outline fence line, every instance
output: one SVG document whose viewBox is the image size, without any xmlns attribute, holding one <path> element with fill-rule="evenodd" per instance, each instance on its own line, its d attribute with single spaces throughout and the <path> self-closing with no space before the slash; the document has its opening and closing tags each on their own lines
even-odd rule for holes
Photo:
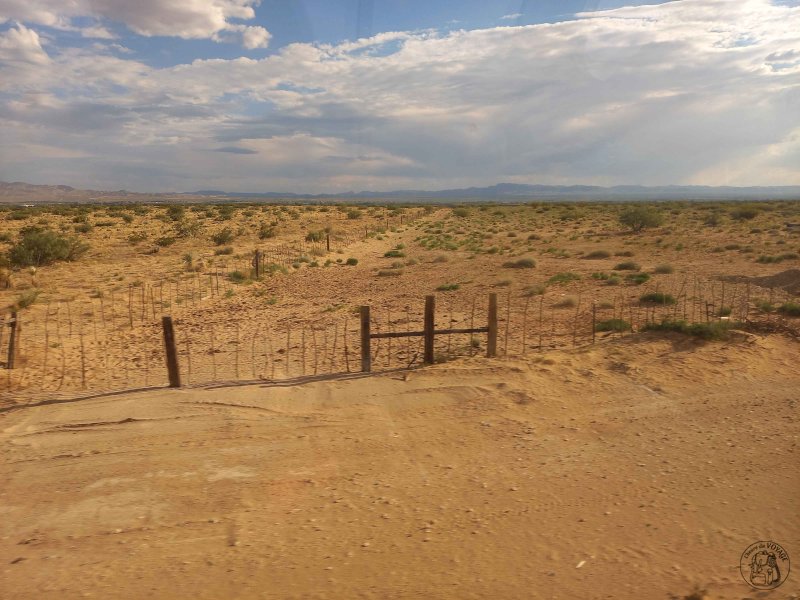
<svg viewBox="0 0 800 600">
<path fill-rule="evenodd" d="M 172 291 L 155 287 L 129 288 L 127 294 L 81 302 L 58 301 L 2 316 L 0 323 L 0 362 L 5 371 L 0 378 L 0 403 L 33 401 L 44 394 L 49 397 L 162 385 L 203 384 L 225 381 L 288 379 L 360 371 L 372 372 L 413 367 L 461 356 L 517 357 L 536 352 L 587 345 L 613 336 L 623 336 L 668 318 L 698 323 L 729 319 L 775 329 L 798 326 L 798 321 L 756 307 L 750 284 L 710 282 L 684 277 L 636 287 L 633 299 L 617 292 L 612 303 L 587 302 L 585 293 L 570 302 L 550 290 L 541 296 L 477 292 L 429 296 L 424 304 L 359 308 L 359 315 L 323 313 L 312 319 L 289 319 L 279 324 L 266 312 L 251 318 L 245 328 L 230 314 L 188 311 L 180 316 L 165 314 Z M 772 304 L 792 298 L 780 290 L 768 290 Z M 640 295 L 664 294 L 659 302 L 641 302 Z M 615 320 L 626 322 L 625 326 L 613 327 Z"/>
</svg>

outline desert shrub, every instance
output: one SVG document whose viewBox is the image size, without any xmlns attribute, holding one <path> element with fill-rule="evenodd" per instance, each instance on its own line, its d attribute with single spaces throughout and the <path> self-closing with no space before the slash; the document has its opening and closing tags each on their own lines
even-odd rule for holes
<svg viewBox="0 0 800 600">
<path fill-rule="evenodd" d="M 8 250 L 8 262 L 14 266 L 38 266 L 50 264 L 57 261 L 73 261 L 83 255 L 90 248 L 87 244 L 74 237 L 64 237 L 51 230 L 44 230 L 34 227 L 21 229 L 19 240 Z"/>
<path fill-rule="evenodd" d="M 674 267 L 670 265 L 659 265 L 655 267 L 654 272 L 657 274 L 670 274 L 674 273 Z"/>
<path fill-rule="evenodd" d="M 633 206 L 623 210 L 620 214 L 619 219 L 620 223 L 625 226 L 630 228 L 633 232 L 639 232 L 646 228 L 650 228 L 660 226 L 663 222 L 663 217 L 661 213 L 652 207 L 644 206 Z"/>
<path fill-rule="evenodd" d="M 541 236 L 535 233 L 532 233 L 528 235 L 527 240 L 530 241 L 537 241 L 542 239 Z"/>
<path fill-rule="evenodd" d="M 460 207 L 452 210 L 452 214 L 457 217 L 463 218 L 469 216 L 469 212 L 467 208 Z"/>
<path fill-rule="evenodd" d="M 389 258 L 402 258 L 406 256 L 404 252 L 401 251 L 403 250 L 397 249 L 393 249 L 388 251 L 384 254 L 384 257 Z"/>
<path fill-rule="evenodd" d="M 221 205 L 217 207 L 218 215 L 218 220 L 223 221 L 231 220 L 235 213 L 235 207 L 231 205 Z"/>
<path fill-rule="evenodd" d="M 215 249 L 214 254 L 218 256 L 221 255 L 229 255 L 233 254 L 234 250 L 233 247 L 227 246 L 226 247 Z"/>
<path fill-rule="evenodd" d="M 135 232 L 129 235 L 127 239 L 132 244 L 136 244 L 145 241 L 147 238 L 147 233 L 141 232 Z"/>
<path fill-rule="evenodd" d="M 506 268 L 511 268 L 520 269 L 524 268 L 527 269 L 536 267 L 536 262 L 532 259 L 528 258 L 524 258 L 513 261 L 504 262 L 503 267 Z"/>
<path fill-rule="evenodd" d="M 176 235 L 183 238 L 196 236 L 199 232 L 201 228 L 200 222 L 195 219 L 181 219 L 174 223 Z"/>
<path fill-rule="evenodd" d="M 323 230 L 317 230 L 313 231 L 309 231 L 306 235 L 305 240 L 309 242 L 320 242 L 324 240 L 326 236 L 326 232 Z"/>
<path fill-rule="evenodd" d="M 42 291 L 35 289 L 31 289 L 25 291 L 18 297 L 13 306 L 15 310 L 22 310 L 27 308 L 33 305 Z"/>
<path fill-rule="evenodd" d="M 543 295 L 546 290 L 546 286 L 543 284 L 528 286 L 523 289 L 523 296 L 528 297 L 538 295 Z"/>
<path fill-rule="evenodd" d="M 132 223 L 134 219 L 133 215 L 126 213 L 122 213 L 120 216 L 125 223 L 128 224 Z"/>
<path fill-rule="evenodd" d="M 633 252 L 629 250 L 625 251 L 620 251 L 615 253 L 615 256 L 622 257 L 632 257 L 634 256 L 634 252 Z"/>
<path fill-rule="evenodd" d="M 349 266 L 356 266 L 359 262 L 357 258 L 351 257 L 346 260 L 345 264 Z"/>
<path fill-rule="evenodd" d="M 730 213 L 731 218 L 738 221 L 751 220 L 757 216 L 759 211 L 755 208 L 751 207 L 740 207 L 733 209 Z"/>
<path fill-rule="evenodd" d="M 793 302 L 787 302 L 778 307 L 778 312 L 787 316 L 796 317 L 800 317 L 800 304 Z"/>
<path fill-rule="evenodd" d="M 616 270 L 621 270 L 619 271 L 625 270 L 636 271 L 640 270 L 640 265 L 632 261 L 623 262 L 618 264 L 613 268 Z"/>
<path fill-rule="evenodd" d="M 77 233 L 86 234 L 92 231 L 92 224 L 88 223 L 81 223 L 74 226 L 74 231 Z"/>
<path fill-rule="evenodd" d="M 247 282 L 249 278 L 247 274 L 238 270 L 236 270 L 229 273 L 228 276 L 229 280 L 235 283 L 239 284 Z"/>
<path fill-rule="evenodd" d="M 399 276 L 404 272 L 400 269 L 383 269 L 378 271 L 378 277 L 390 277 Z"/>
<path fill-rule="evenodd" d="M 276 234 L 273 227 L 271 227 L 266 224 L 261 224 L 259 230 L 258 234 L 258 238 L 262 240 L 267 239 L 274 238 Z"/>
<path fill-rule="evenodd" d="M 214 234 L 211 237 L 212 240 L 216 245 L 221 246 L 231 242 L 235 237 L 234 232 L 230 228 L 226 227 L 225 228 Z"/>
<path fill-rule="evenodd" d="M 602 272 L 596 272 L 591 274 L 592 278 L 597 280 L 606 281 L 611 277 L 610 275 Z"/>
<path fill-rule="evenodd" d="M 754 303 L 755 305 L 761 312 L 768 313 L 772 312 L 775 308 L 773 304 L 765 300 L 756 300 Z"/>
<path fill-rule="evenodd" d="M 730 307 L 722 306 L 717 310 L 716 315 L 720 317 L 726 317 L 731 315 L 732 313 L 732 308 Z"/>
<path fill-rule="evenodd" d="M 360 210 L 356 209 L 351 209 L 346 212 L 347 219 L 351 220 L 355 220 L 360 219 L 362 215 Z"/>
<path fill-rule="evenodd" d="M 720 340 L 727 339 L 730 331 L 739 325 L 728 321 L 715 321 L 707 323 L 688 324 L 684 321 L 667 319 L 659 323 L 649 323 L 644 325 L 642 331 L 668 331 L 680 333 L 693 336 L 706 340 Z"/>
<path fill-rule="evenodd" d="M 646 273 L 632 273 L 625 276 L 626 281 L 634 285 L 641 285 L 645 283 L 650 279 L 650 275 Z"/>
<path fill-rule="evenodd" d="M 606 280 L 606 284 L 609 285 L 614 286 L 619 285 L 622 283 L 622 279 L 618 276 L 616 275 L 612 275 Z"/>
<path fill-rule="evenodd" d="M 676 303 L 676 299 L 670 294 L 659 292 L 651 292 L 640 296 L 640 303 L 653 304 L 672 305 Z"/>
<path fill-rule="evenodd" d="M 583 258 L 592 260 L 599 259 L 605 259 L 610 257 L 611 253 L 607 251 L 603 250 L 595 250 L 585 255 Z"/>
<path fill-rule="evenodd" d="M 448 257 L 443 255 L 440 255 L 436 257 L 431 261 L 435 264 L 446 263 L 449 261 Z"/>
<path fill-rule="evenodd" d="M 577 304 L 577 299 L 573 296 L 565 296 L 563 299 L 557 302 L 553 306 L 556 308 L 574 308 Z"/>
<path fill-rule="evenodd" d="M 171 236 L 164 236 L 155 240 L 156 245 L 163 247 L 167 247 L 172 245 L 176 242 L 176 238 Z"/>
<path fill-rule="evenodd" d="M 597 322 L 595 326 L 595 331 L 600 332 L 622 332 L 631 330 L 631 324 L 621 319 L 610 319 L 603 321 Z"/>
<path fill-rule="evenodd" d="M 166 216 L 171 220 L 175 222 L 181 221 L 184 217 L 185 211 L 184 207 L 176 205 L 172 205 L 167 208 L 166 212 Z"/>
<path fill-rule="evenodd" d="M 548 279 L 548 284 L 554 284 L 567 283 L 571 281 L 575 281 L 580 280 L 581 276 L 575 273 L 569 272 L 562 272 L 554 275 Z"/>
<path fill-rule="evenodd" d="M 444 284 L 437 286 L 436 291 L 454 291 L 459 289 L 460 285 L 456 283 L 453 283 L 449 284 Z"/>
</svg>

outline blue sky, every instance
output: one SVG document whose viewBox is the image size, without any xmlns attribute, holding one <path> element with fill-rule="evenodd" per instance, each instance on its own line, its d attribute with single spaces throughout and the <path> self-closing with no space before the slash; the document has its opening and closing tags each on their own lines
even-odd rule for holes
<svg viewBox="0 0 800 600">
<path fill-rule="evenodd" d="M 0 179 L 131 190 L 331 191 L 458 187 L 507 181 L 531 183 L 774 185 L 800 183 L 800 0 L 694 0 L 641 2 L 553 0 L 482 1 L 406 0 L 137 0 L 0 0 Z"/>
</svg>

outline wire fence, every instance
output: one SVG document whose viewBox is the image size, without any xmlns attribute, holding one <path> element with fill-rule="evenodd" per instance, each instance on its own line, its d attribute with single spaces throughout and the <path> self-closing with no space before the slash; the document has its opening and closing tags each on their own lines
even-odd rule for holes
<svg viewBox="0 0 800 600">
<path fill-rule="evenodd" d="M 23 404 L 47 399 L 169 385 L 161 317 L 174 316 L 175 344 L 182 384 L 189 385 L 251 381 L 276 381 L 359 372 L 361 368 L 361 326 L 357 306 L 312 317 L 280 317 L 268 310 L 245 314 L 203 303 L 219 290 L 197 278 L 193 287 L 146 285 L 103 298 L 35 305 L 19 312 L 0 315 L 0 368 L 0 404 Z M 537 352 L 588 345 L 611 336 L 624 336 L 665 320 L 701 323 L 730 320 L 770 330 L 798 331 L 799 320 L 767 308 L 793 299 L 780 289 L 760 290 L 756 301 L 751 285 L 675 277 L 660 284 L 621 288 L 611 300 L 598 303 L 594 290 L 567 297 L 549 290 L 542 295 L 526 296 L 510 289 L 498 294 L 496 330 L 498 358 L 517 357 Z M 486 354 L 486 333 L 447 333 L 452 330 L 472 330 L 487 326 L 488 300 L 486 292 L 456 291 L 437 294 L 433 328 L 438 332 L 433 341 L 433 362 Z M 423 337 L 377 337 L 370 344 L 372 372 L 420 366 L 425 358 Z M 420 332 L 425 327 L 424 302 L 399 306 L 388 300 L 370 311 L 370 327 L 373 334 Z"/>
</svg>

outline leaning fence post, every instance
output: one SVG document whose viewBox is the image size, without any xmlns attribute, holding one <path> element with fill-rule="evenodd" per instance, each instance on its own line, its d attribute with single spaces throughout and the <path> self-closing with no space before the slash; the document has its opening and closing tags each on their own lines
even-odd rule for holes
<svg viewBox="0 0 800 600">
<path fill-rule="evenodd" d="M 371 371 L 371 350 L 370 345 L 371 341 L 370 334 L 370 306 L 361 306 L 360 309 L 361 341 L 361 371 L 367 373 Z"/>
<path fill-rule="evenodd" d="M 14 365 L 16 356 L 17 332 L 18 322 L 18 313 L 14 310 L 11 314 L 10 329 L 10 335 L 6 368 L 9 369 L 14 369 Z"/>
<path fill-rule="evenodd" d="M 435 317 L 435 297 L 429 294 L 425 299 L 424 324 L 424 363 L 429 365 L 434 363 L 434 339 Z"/>
<path fill-rule="evenodd" d="M 498 326 L 497 295 L 496 293 L 490 293 L 489 296 L 488 323 L 487 358 L 492 358 L 496 357 Z"/>
<path fill-rule="evenodd" d="M 179 369 L 172 316 L 163 316 L 162 321 L 163 333 L 165 348 L 167 371 L 168 369 L 169 387 L 177 388 L 181 386 Z"/>
</svg>

